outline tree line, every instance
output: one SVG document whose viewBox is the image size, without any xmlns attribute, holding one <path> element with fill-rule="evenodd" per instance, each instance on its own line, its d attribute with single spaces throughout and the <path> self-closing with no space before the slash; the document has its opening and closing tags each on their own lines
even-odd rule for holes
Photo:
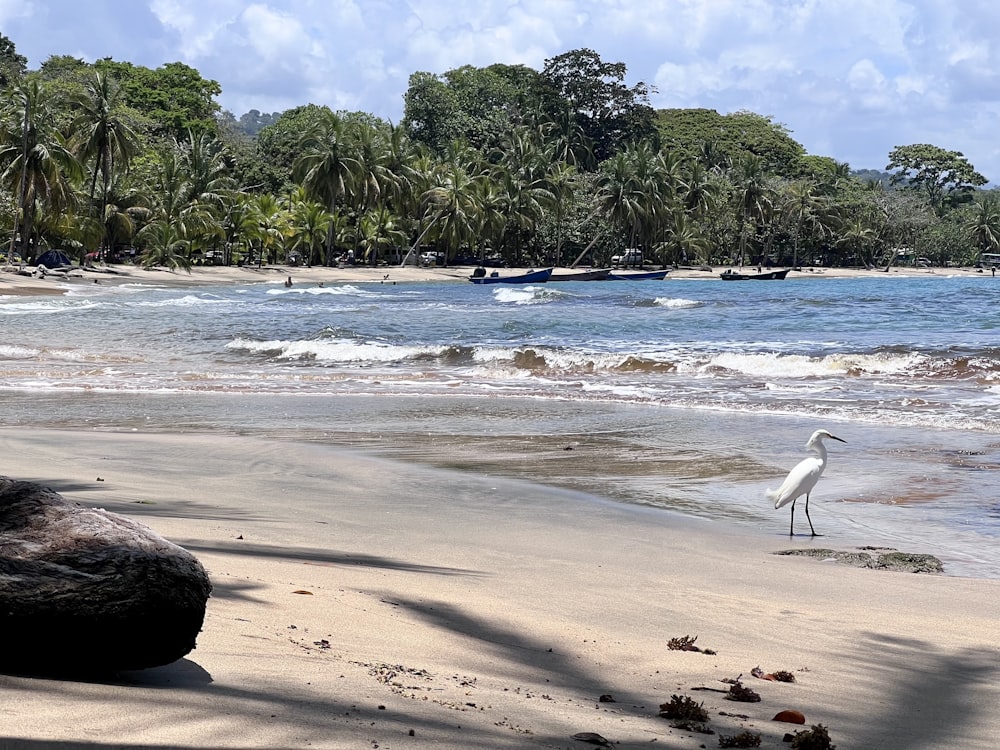
<svg viewBox="0 0 1000 750">
<path fill-rule="evenodd" d="M 364 112 L 338 112 L 312 104 L 273 114 L 252 111 L 238 118 L 216 104 L 222 87 L 181 62 L 153 69 L 107 59 L 91 62 L 55 55 L 31 71 L 10 40 L 0 34 L 0 84 L 7 92 L 0 115 L 0 226 L 7 240 L 1 254 L 29 261 L 48 248 L 59 248 L 80 260 L 136 261 L 150 267 L 186 268 L 196 263 L 399 263 L 431 249 L 446 262 L 488 262 L 516 266 L 604 264 L 627 248 L 639 248 L 648 262 L 666 265 L 888 266 L 924 257 L 938 264 L 971 264 L 1000 247 L 1000 201 L 963 154 L 928 144 L 899 145 L 890 152 L 884 172 L 856 172 L 832 158 L 808 154 L 784 126 L 752 111 L 722 114 L 706 109 L 653 110 L 647 84 L 626 85 L 626 64 L 605 62 L 591 49 L 574 50 L 548 59 L 540 72 L 525 66 L 463 67 L 440 74 L 419 71 L 410 76 L 402 121 L 396 125 Z"/>
</svg>

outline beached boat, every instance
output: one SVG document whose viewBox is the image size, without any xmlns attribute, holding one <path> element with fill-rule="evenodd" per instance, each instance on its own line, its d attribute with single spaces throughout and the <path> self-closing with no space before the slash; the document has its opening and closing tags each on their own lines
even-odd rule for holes
<svg viewBox="0 0 1000 750">
<path fill-rule="evenodd" d="M 594 281 L 607 279 L 611 273 L 611 269 L 594 269 L 587 271 L 574 271 L 557 273 L 553 272 L 549 279 L 549 282 L 573 281 Z"/>
<path fill-rule="evenodd" d="M 510 284 L 543 283 L 547 282 L 551 276 L 554 269 L 548 268 L 535 271 L 531 271 L 523 274 L 507 276 L 501 276 L 498 272 L 494 272 L 490 275 L 472 276 L 468 279 L 473 283 L 478 284 Z"/>
<path fill-rule="evenodd" d="M 668 274 L 670 270 L 661 270 L 659 271 L 637 271 L 613 272 L 608 275 L 606 279 L 613 280 L 663 280 Z"/>
<path fill-rule="evenodd" d="M 731 269 L 729 269 L 719 275 L 723 280 L 732 281 L 761 280 L 784 280 L 790 269 L 786 269 L 759 273 L 748 273 L 735 272 Z"/>
</svg>

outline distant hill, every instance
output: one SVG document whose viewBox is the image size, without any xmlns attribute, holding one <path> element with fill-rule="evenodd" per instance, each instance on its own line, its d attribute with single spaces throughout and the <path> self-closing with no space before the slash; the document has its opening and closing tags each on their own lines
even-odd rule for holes
<svg viewBox="0 0 1000 750">
<path fill-rule="evenodd" d="M 892 187 L 891 183 L 892 173 L 882 171 L 873 169 L 861 169 L 857 170 L 852 170 L 851 175 L 864 182 L 878 182 L 887 188 Z"/>
<path fill-rule="evenodd" d="M 262 113 L 255 109 L 251 109 L 250 111 L 240 116 L 236 123 L 238 131 L 248 136 L 255 137 L 263 127 L 273 124 L 278 120 L 282 113 L 278 112 L 272 113 Z"/>
</svg>

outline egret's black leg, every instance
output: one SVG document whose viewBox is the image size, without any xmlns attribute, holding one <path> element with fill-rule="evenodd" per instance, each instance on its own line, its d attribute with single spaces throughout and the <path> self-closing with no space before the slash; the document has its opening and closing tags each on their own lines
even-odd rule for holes
<svg viewBox="0 0 1000 750">
<path fill-rule="evenodd" d="M 791 515 L 790 530 L 789 535 L 790 537 L 794 536 L 794 517 L 795 505 L 796 501 L 794 499 L 791 506 Z"/>
<path fill-rule="evenodd" d="M 812 525 L 811 520 L 808 509 L 809 498 L 809 494 L 807 492 L 806 499 L 805 510 L 812 534 L 813 537 L 820 536 L 815 531 Z"/>
</svg>

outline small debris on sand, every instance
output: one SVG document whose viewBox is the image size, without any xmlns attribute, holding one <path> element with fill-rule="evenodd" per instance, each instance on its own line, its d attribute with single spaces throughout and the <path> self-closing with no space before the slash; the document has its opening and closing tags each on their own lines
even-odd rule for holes
<svg viewBox="0 0 1000 750">
<path fill-rule="evenodd" d="M 901 552 L 891 548 L 862 547 L 855 551 L 844 551 L 829 549 L 795 549 L 776 551 L 775 555 L 802 556 L 834 561 L 855 567 L 902 572 L 940 574 L 944 569 L 943 563 L 933 555 Z"/>
</svg>

